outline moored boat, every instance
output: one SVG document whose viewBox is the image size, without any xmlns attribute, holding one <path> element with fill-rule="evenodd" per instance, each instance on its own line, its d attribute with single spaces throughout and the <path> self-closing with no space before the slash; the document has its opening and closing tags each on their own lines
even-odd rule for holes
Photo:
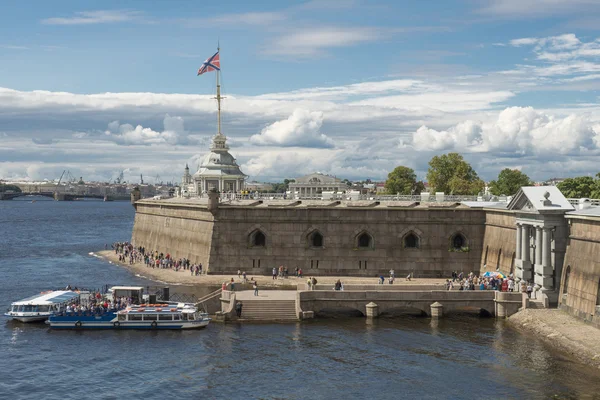
<svg viewBox="0 0 600 400">
<path fill-rule="evenodd" d="M 10 309 L 4 314 L 5 316 L 21 322 L 32 322 L 43 321 L 56 313 L 61 312 L 70 302 L 79 301 L 80 293 L 68 290 L 64 290 L 54 291 L 50 290 L 12 303 Z"/>
<path fill-rule="evenodd" d="M 202 328 L 208 325 L 211 320 L 206 313 L 201 312 L 192 304 L 187 303 L 169 304 L 148 304 L 132 305 L 122 310 L 112 310 L 101 313 L 62 313 L 51 316 L 47 322 L 52 329 L 168 329 L 173 330 Z"/>
</svg>

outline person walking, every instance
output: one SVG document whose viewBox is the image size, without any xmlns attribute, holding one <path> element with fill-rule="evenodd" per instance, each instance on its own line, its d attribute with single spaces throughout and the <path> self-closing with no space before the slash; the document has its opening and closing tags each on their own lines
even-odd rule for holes
<svg viewBox="0 0 600 400">
<path fill-rule="evenodd" d="M 237 302 L 235 306 L 236 314 L 238 318 L 241 318 L 243 305 L 241 302 Z"/>
<path fill-rule="evenodd" d="M 254 292 L 254 296 L 258 296 L 258 286 L 256 281 L 255 280 L 253 286 Z"/>
<path fill-rule="evenodd" d="M 277 268 L 273 267 L 272 272 L 272 278 L 274 281 L 277 277 Z"/>
</svg>

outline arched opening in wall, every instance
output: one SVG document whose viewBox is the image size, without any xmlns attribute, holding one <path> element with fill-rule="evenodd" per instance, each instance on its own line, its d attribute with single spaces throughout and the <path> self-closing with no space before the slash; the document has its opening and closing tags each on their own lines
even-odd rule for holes
<svg viewBox="0 0 600 400">
<path fill-rule="evenodd" d="M 386 309 L 386 310 L 381 312 L 379 315 L 380 318 L 406 317 L 427 317 L 427 313 L 424 311 L 418 308 L 408 306 L 406 307 L 398 307 Z"/>
<path fill-rule="evenodd" d="M 253 247 L 265 247 L 266 245 L 266 238 L 265 234 L 261 231 L 259 230 L 255 230 L 257 231 L 252 232 L 250 236 L 250 245 Z"/>
<path fill-rule="evenodd" d="M 320 233 L 316 231 L 310 235 L 310 243 L 311 247 L 323 247 L 323 235 Z"/>
<path fill-rule="evenodd" d="M 372 238 L 367 232 L 363 232 L 358 236 L 357 241 L 357 247 L 360 248 L 372 248 Z"/>
<path fill-rule="evenodd" d="M 407 248 L 419 248 L 419 237 L 412 232 L 405 236 L 404 241 L 404 247 Z"/>
<path fill-rule="evenodd" d="M 463 248 L 467 247 L 467 241 L 463 234 L 459 233 L 457 233 L 452 236 L 451 241 L 451 245 L 453 249 L 459 250 Z"/>
<path fill-rule="evenodd" d="M 320 310 L 316 312 L 316 317 L 329 318 L 341 318 L 360 317 L 364 317 L 364 314 L 359 310 L 353 308 L 347 307 L 340 307 L 338 308 L 325 308 Z"/>
<path fill-rule="evenodd" d="M 561 304 L 566 304 L 566 301 L 568 293 L 568 288 L 571 270 L 571 266 L 569 265 L 568 264 L 565 274 L 565 279 L 563 285 L 562 294 L 563 292 Z"/>
<path fill-rule="evenodd" d="M 502 249 L 500 249 L 498 254 L 496 266 L 496 267 L 497 272 L 500 268 L 500 265 L 502 253 Z"/>
</svg>

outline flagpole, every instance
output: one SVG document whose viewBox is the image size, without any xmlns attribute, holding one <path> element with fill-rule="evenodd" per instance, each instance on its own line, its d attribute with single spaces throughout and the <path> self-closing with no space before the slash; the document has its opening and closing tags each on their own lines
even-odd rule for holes
<svg viewBox="0 0 600 400">
<path fill-rule="evenodd" d="M 216 97 L 218 105 L 218 130 L 217 134 L 220 135 L 221 133 L 221 102 L 220 85 L 219 81 L 220 69 L 216 71 Z M 220 53 L 220 45 L 218 45 L 218 51 L 216 52 Z"/>
</svg>

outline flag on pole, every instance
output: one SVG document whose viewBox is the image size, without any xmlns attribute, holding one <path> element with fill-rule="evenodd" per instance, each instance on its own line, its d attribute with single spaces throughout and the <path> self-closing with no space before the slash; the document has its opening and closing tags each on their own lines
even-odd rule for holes
<svg viewBox="0 0 600 400">
<path fill-rule="evenodd" d="M 220 69 L 220 62 L 219 51 L 217 51 L 214 55 L 206 60 L 199 69 L 197 75 L 198 76 L 203 74 L 207 72 L 215 71 L 215 70 L 219 71 Z"/>
</svg>

